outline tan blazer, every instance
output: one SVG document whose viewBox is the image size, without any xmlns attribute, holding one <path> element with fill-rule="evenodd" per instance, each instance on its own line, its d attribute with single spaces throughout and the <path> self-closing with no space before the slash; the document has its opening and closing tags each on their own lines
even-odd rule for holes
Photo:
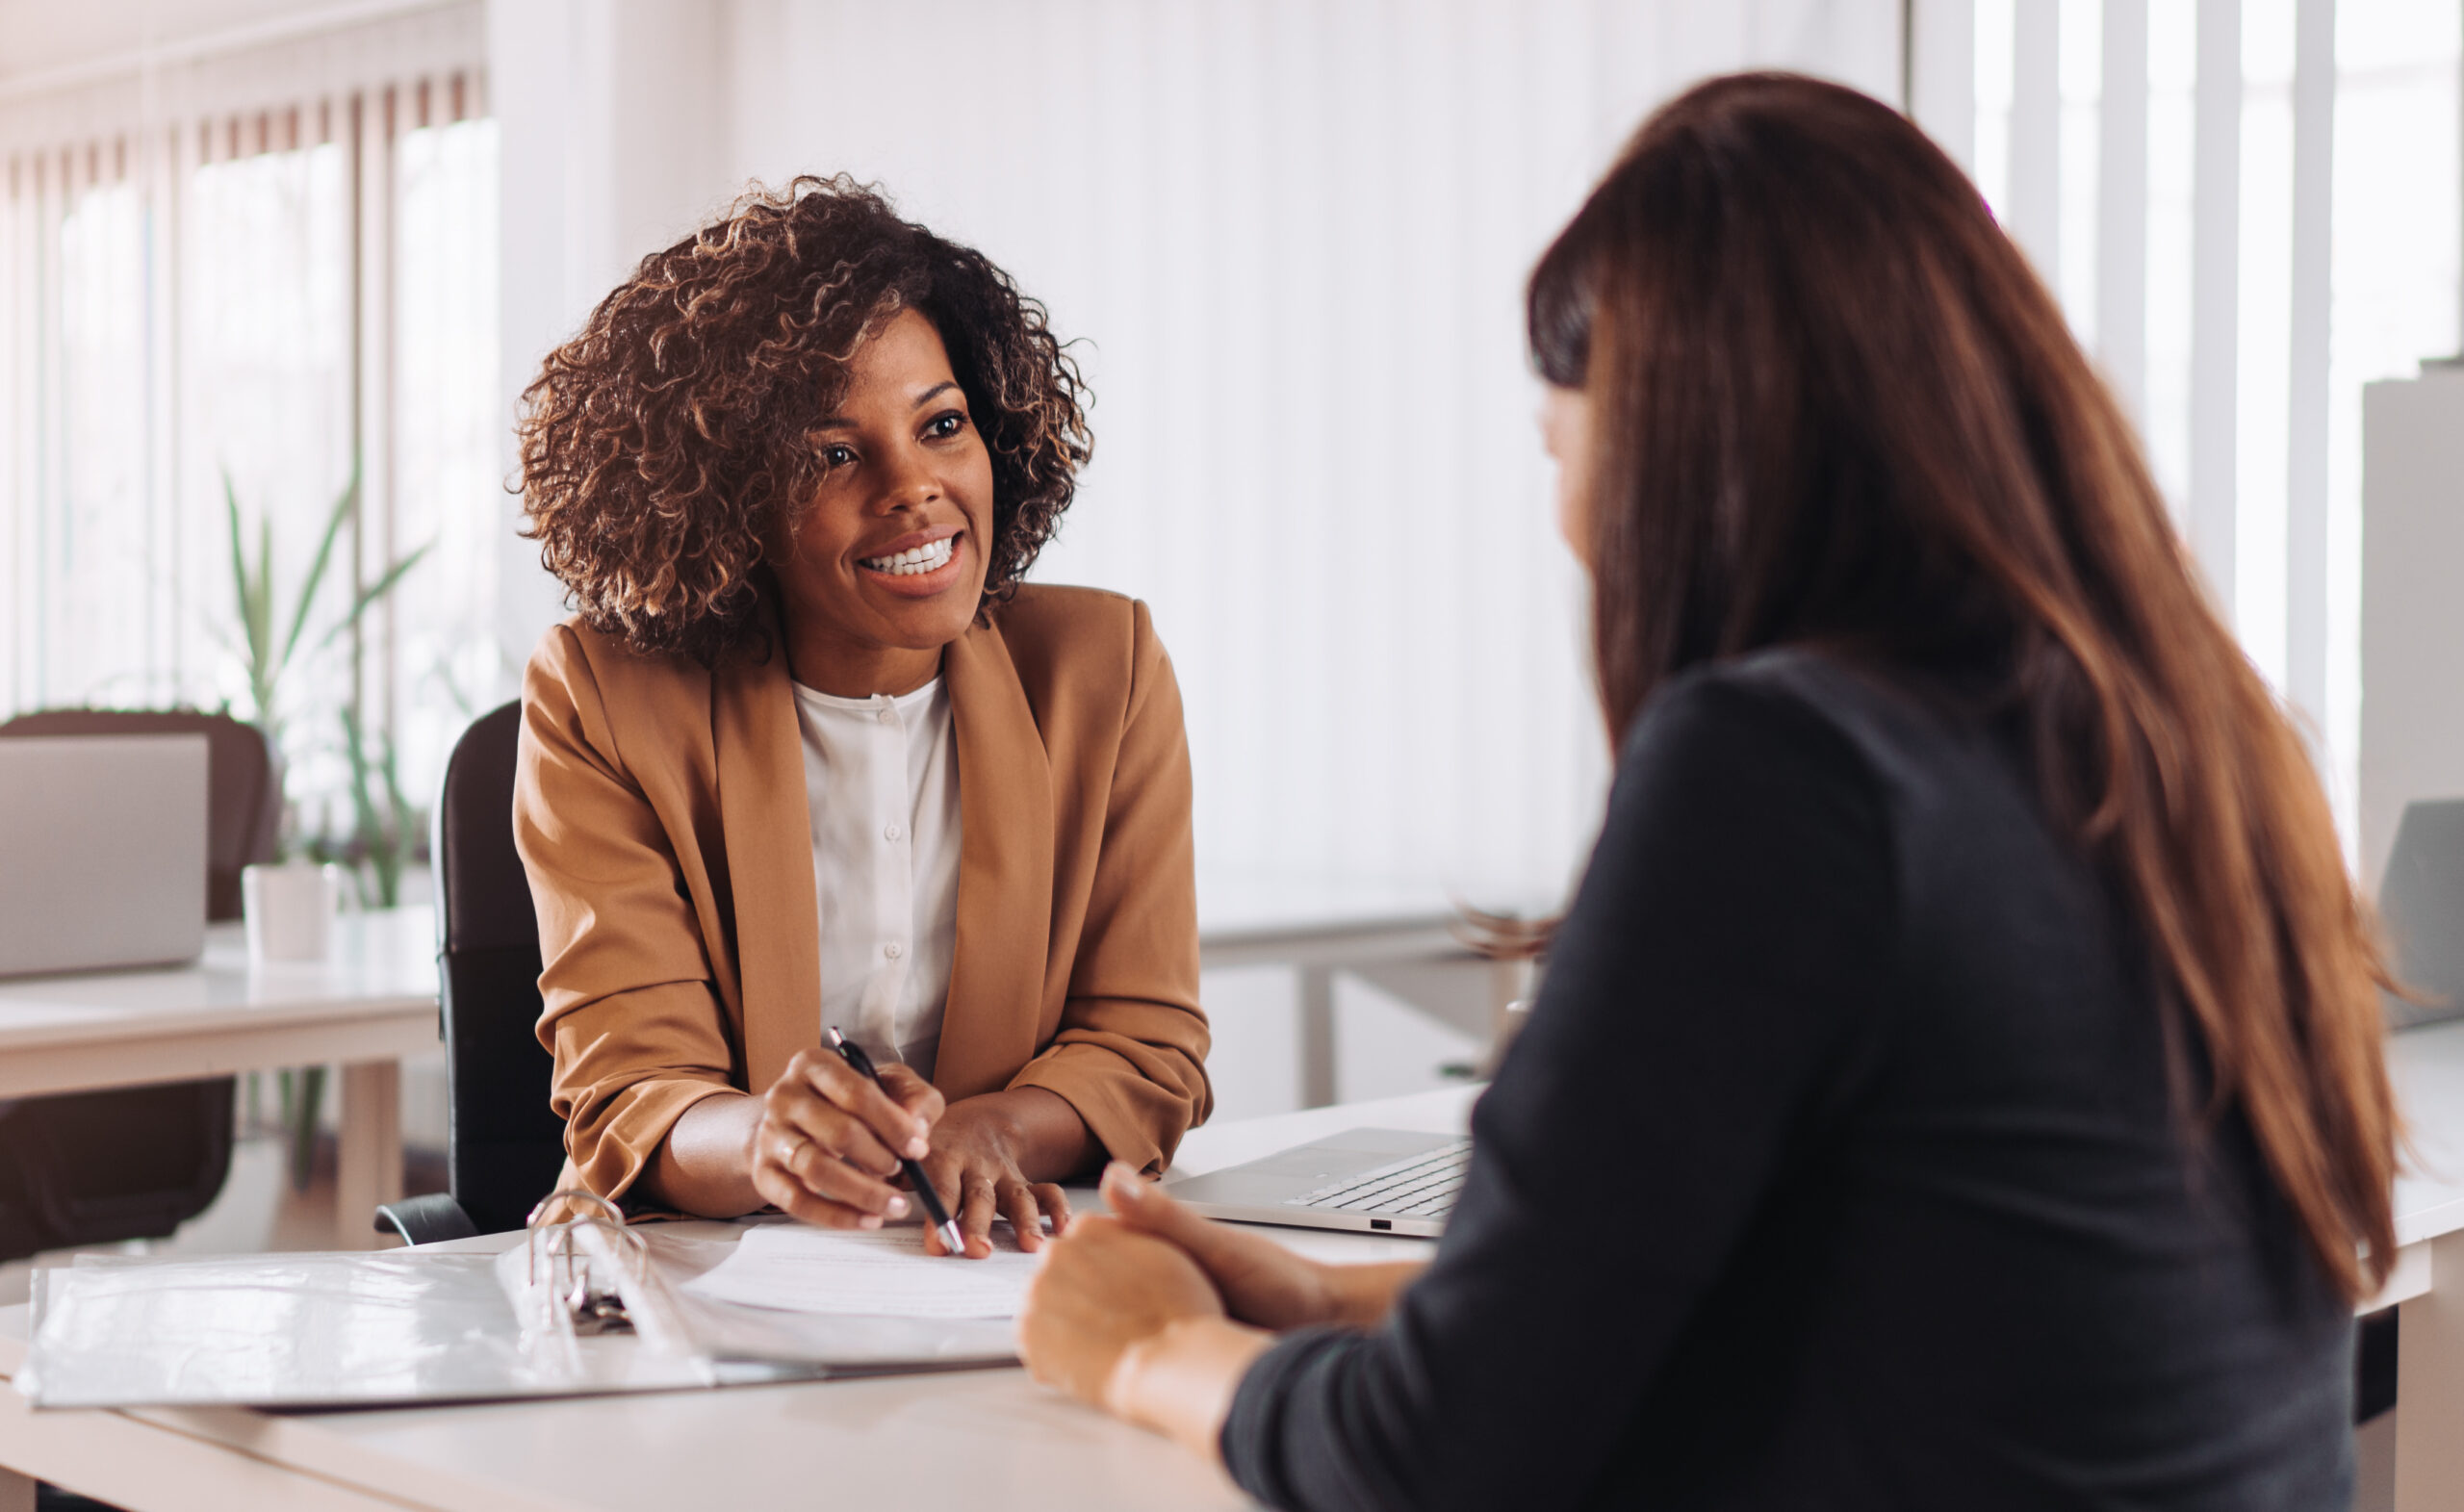
<svg viewBox="0 0 2464 1512">
<path fill-rule="evenodd" d="M 819 924 L 801 732 L 783 653 L 733 656 L 707 670 L 684 658 L 636 656 L 616 640 L 568 621 L 545 636 L 526 668 L 514 825 L 537 910 L 543 953 L 541 1038 L 554 1056 L 553 1107 L 567 1121 L 568 1176 L 611 1198 L 626 1192 L 686 1108 L 726 1090 L 766 1089 L 798 1050 L 819 1045 Z M 1111 1156 L 1155 1172 L 1212 1106 L 1198 976 L 1189 765 L 1178 687 L 1143 603 L 1089 589 L 1024 586 L 944 653 L 961 786 L 961 858 L 954 960 L 934 1082 L 950 1100 L 1006 1088 L 1040 1086 L 1069 1101 Z"/>
</svg>

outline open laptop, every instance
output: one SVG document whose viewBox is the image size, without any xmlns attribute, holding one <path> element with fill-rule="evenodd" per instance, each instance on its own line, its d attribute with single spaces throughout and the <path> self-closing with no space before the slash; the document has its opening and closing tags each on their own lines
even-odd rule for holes
<svg viewBox="0 0 2464 1512">
<path fill-rule="evenodd" d="M 1168 1192 L 1205 1217 L 1242 1221 L 1429 1237 L 1440 1235 L 1468 1167 L 1471 1144 L 1469 1138 L 1376 1129 L 1355 1129 L 1239 1166 L 1167 1183 Z"/>
<path fill-rule="evenodd" d="M 0 738 L 0 976 L 182 962 L 199 956 L 204 942 L 208 817 L 207 739 L 202 734 L 28 737 Z"/>
</svg>

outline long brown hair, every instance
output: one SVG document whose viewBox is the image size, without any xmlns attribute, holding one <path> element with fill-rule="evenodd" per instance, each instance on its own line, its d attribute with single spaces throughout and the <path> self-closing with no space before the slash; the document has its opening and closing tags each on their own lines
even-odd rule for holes
<svg viewBox="0 0 2464 1512">
<path fill-rule="evenodd" d="M 1611 730 L 1623 730 L 1657 686 L 1686 666 L 1780 643 L 1819 643 L 1890 660 L 1991 667 L 1992 701 L 2026 737 L 2050 821 L 2097 864 L 2147 945 L 2181 1112 L 2200 1130 L 2238 1110 L 2325 1273 L 2348 1298 L 2369 1294 L 2392 1264 L 2395 1115 L 2381 1055 L 2380 958 L 2300 738 L 2203 596 L 2125 419 L 2071 338 L 2059 309 L 1956 166 L 1900 114 L 1851 90 L 1796 76 L 1756 73 L 1703 84 L 1653 115 L 1536 268 L 1527 295 L 1528 341 L 1543 378 L 1588 394 L 1595 419 L 1588 527 L 1598 688 Z M 2194 1045 L 2207 1068 L 2203 1099 L 2189 1066 Z"/>
</svg>

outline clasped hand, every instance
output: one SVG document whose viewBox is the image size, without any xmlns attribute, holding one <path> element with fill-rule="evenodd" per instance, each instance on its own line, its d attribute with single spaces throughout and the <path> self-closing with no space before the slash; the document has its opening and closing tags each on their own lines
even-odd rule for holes
<svg viewBox="0 0 2464 1512">
<path fill-rule="evenodd" d="M 885 1065 L 880 1086 L 827 1050 L 805 1050 L 761 1098 L 761 1115 L 751 1132 L 748 1158 L 754 1186 L 763 1199 L 800 1220 L 825 1227 L 873 1229 L 911 1211 L 899 1161 L 915 1159 L 959 1225 L 967 1257 L 980 1259 L 992 1253 L 988 1231 L 995 1216 L 1009 1217 L 1023 1249 L 1042 1248 L 1046 1216 L 1058 1233 L 1068 1221 L 1068 1205 L 1057 1184 L 1031 1181 L 1021 1167 L 1021 1130 L 997 1092 L 946 1105 L 941 1093 L 905 1064 Z M 927 1228 L 927 1252 L 947 1253 L 937 1237 Z"/>
<path fill-rule="evenodd" d="M 1202 1219 L 1117 1162 L 1106 1170 L 1102 1189 L 1113 1215 L 1083 1216 L 1055 1244 L 1031 1286 L 1018 1324 L 1020 1355 L 1036 1378 L 1206 1451 L 1240 1374 L 1278 1331 L 1317 1322 L 1369 1326 L 1384 1315 L 1396 1293 L 1421 1269 L 1417 1264 L 1333 1267 L 1307 1260 L 1264 1236 Z"/>
</svg>

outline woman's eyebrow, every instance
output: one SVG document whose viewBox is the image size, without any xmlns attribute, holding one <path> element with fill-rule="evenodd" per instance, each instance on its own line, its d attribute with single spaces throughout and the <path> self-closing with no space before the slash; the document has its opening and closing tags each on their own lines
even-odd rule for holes
<svg viewBox="0 0 2464 1512">
<path fill-rule="evenodd" d="M 819 418 L 812 424 L 812 430 L 846 429 L 857 428 L 857 423 L 842 415 L 834 413 Z M 939 396 L 959 388 L 954 380 L 945 380 L 923 392 L 912 402 L 911 409 L 920 409 Z"/>
</svg>

